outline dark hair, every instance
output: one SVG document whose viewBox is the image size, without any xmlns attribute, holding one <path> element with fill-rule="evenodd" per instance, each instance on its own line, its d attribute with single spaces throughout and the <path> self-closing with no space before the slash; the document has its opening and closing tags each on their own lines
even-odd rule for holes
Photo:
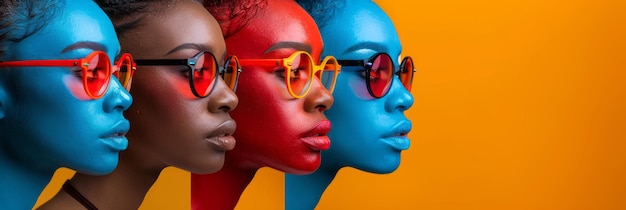
<svg viewBox="0 0 626 210">
<path fill-rule="evenodd" d="M 219 24 L 225 39 L 236 33 L 248 24 L 249 20 L 253 18 L 259 11 L 267 7 L 269 1 L 265 0 L 203 0 L 204 7 L 212 14 Z"/>
<path fill-rule="evenodd" d="M 122 36 L 129 30 L 139 27 L 145 17 L 158 14 L 168 8 L 181 2 L 181 0 L 94 0 L 103 10 L 111 20 L 118 36 Z M 195 1 L 200 3 L 200 0 L 193 0 Z"/>
<path fill-rule="evenodd" d="M 337 12 L 345 7 L 346 0 L 295 0 L 302 8 L 306 10 L 309 14 L 315 21 L 319 28 L 322 29 L 326 24 L 330 20 L 335 16 Z"/>
<path fill-rule="evenodd" d="M 47 23 L 55 17 L 59 9 L 64 8 L 64 1 L 58 1 L 26 0 L 3 0 L 0 4 L 0 60 L 3 60 L 9 44 L 19 42 L 42 29 Z"/>
</svg>

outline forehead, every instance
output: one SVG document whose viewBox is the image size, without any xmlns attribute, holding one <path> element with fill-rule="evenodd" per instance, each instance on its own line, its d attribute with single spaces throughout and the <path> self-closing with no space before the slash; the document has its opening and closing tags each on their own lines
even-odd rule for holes
<svg viewBox="0 0 626 210">
<path fill-rule="evenodd" d="M 401 44 L 395 28 L 391 20 L 383 10 L 374 3 L 370 1 L 364 2 L 362 1 L 358 3 L 348 3 L 345 8 L 337 12 L 335 16 L 327 21 L 325 26 L 322 27 L 321 32 L 324 40 L 325 48 L 324 55 L 333 55 L 340 59 L 366 59 L 378 52 L 385 52 L 389 54 L 394 58 L 398 57 L 401 51 Z"/>
<path fill-rule="evenodd" d="M 121 41 L 126 51 L 131 52 L 135 58 L 153 58 L 160 57 L 177 52 L 180 46 L 187 44 L 192 44 L 198 48 L 192 50 L 191 55 L 195 55 L 199 51 L 208 51 L 212 53 L 220 60 L 224 53 L 225 47 L 224 40 L 219 25 L 213 16 L 200 4 L 194 1 L 181 1 L 163 10 L 161 13 L 148 16 L 142 20 L 142 24 L 138 27 L 130 30 L 122 37 Z"/>
<path fill-rule="evenodd" d="M 250 57 L 281 57 L 296 50 L 302 50 L 287 47 L 291 45 L 283 45 L 282 49 L 273 46 L 278 43 L 299 43 L 310 46 L 310 52 L 314 57 L 319 58 L 323 47 L 321 36 L 317 26 L 311 16 L 294 1 L 274 0 L 270 0 L 267 8 L 263 8 L 254 16 L 250 20 L 239 32 L 231 36 L 226 40 L 229 52 L 243 58 Z M 302 46 L 296 44 L 290 46 Z"/>
<path fill-rule="evenodd" d="M 37 12 L 47 12 L 54 13 L 45 25 L 39 30 L 25 39 L 13 45 L 13 52 L 12 56 L 17 59 L 46 59 L 59 58 L 59 54 L 63 54 L 64 49 L 73 44 L 80 42 L 92 42 L 103 47 L 99 50 L 105 50 L 109 56 L 115 56 L 119 51 L 119 43 L 112 24 L 108 17 L 93 1 L 75 0 L 66 0 L 64 7 L 58 7 L 53 10 L 43 10 Z M 78 51 L 85 51 L 84 55 L 94 50 L 92 48 Z M 75 57 L 75 55 L 66 55 L 68 56 Z"/>
</svg>

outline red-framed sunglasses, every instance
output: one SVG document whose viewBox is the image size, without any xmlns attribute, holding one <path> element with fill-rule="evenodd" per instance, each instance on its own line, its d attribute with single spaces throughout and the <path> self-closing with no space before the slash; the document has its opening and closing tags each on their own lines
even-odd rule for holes
<svg viewBox="0 0 626 210">
<path fill-rule="evenodd" d="M 377 53 L 366 61 L 362 60 L 337 60 L 343 66 L 362 66 L 365 70 L 365 80 L 368 91 L 373 98 L 380 98 L 384 96 L 388 93 L 393 81 L 393 75 L 398 76 L 404 87 L 410 92 L 411 90 L 414 73 L 416 72 L 412 58 L 408 56 L 402 59 L 399 70 L 395 72 L 395 67 L 391 58 L 387 53 Z"/>
<path fill-rule="evenodd" d="M 114 66 L 111 66 L 110 60 L 107 54 L 101 51 L 94 51 L 85 57 L 78 59 L 56 60 L 33 60 L 11 61 L 4 61 L 0 62 L 0 67 L 81 67 L 81 77 L 84 89 L 88 96 L 93 99 L 100 99 L 106 92 L 110 84 L 110 80 L 112 75 L 116 76 L 124 87 L 128 90 L 130 89 L 130 85 L 135 69 L 135 65 L 132 56 L 127 53 L 122 54 L 120 58 L 115 64 Z"/>
</svg>

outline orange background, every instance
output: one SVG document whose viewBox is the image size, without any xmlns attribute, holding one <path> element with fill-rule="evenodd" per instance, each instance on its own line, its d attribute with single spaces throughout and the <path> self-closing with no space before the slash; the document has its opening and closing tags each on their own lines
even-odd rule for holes
<svg viewBox="0 0 626 210">
<path fill-rule="evenodd" d="M 412 147 L 403 154 L 402 164 L 396 172 L 386 175 L 371 174 L 351 169 L 343 169 L 321 199 L 317 209 L 494 209 L 626 209 L 626 0 L 569 1 L 563 0 L 514 0 L 508 1 L 474 0 L 401 1 L 377 1 L 394 21 L 404 46 L 404 55 L 410 55 L 415 59 L 418 69 L 413 89 L 416 103 L 407 113 L 415 124 L 410 135 Z M 141 209 L 189 209 L 189 174 L 176 169 L 168 169 L 148 195 Z M 243 195 L 237 209 L 283 209 L 283 174 L 271 169 L 262 169 Z M 44 200 L 57 190 L 70 171 L 62 169 L 40 200 Z"/>
</svg>

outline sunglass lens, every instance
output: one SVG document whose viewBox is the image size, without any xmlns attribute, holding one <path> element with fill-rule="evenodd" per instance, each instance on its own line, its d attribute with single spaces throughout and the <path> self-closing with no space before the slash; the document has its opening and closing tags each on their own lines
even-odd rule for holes
<svg viewBox="0 0 626 210">
<path fill-rule="evenodd" d="M 338 68 L 338 64 L 336 59 L 331 58 L 325 63 L 324 67 L 324 71 L 320 79 L 322 83 L 325 87 L 328 90 L 332 93 L 335 84 L 334 84 L 336 80 L 336 71 Z"/>
<path fill-rule="evenodd" d="M 103 53 L 97 53 L 89 58 L 84 78 L 86 89 L 92 97 L 101 97 L 106 91 L 108 87 L 109 82 L 111 73 L 111 68 L 108 57 Z"/>
<path fill-rule="evenodd" d="M 118 64 L 119 70 L 116 75 L 118 79 L 124 87 L 128 90 L 130 89 L 130 85 L 132 78 L 133 71 L 132 66 L 132 61 L 130 56 L 122 56 Z"/>
<path fill-rule="evenodd" d="M 413 61 L 411 57 L 406 57 L 401 68 L 400 80 L 402 81 L 404 87 L 410 92 L 411 90 L 413 77 L 414 75 L 414 65 Z"/>
<path fill-rule="evenodd" d="M 290 87 L 294 94 L 298 96 L 303 96 L 308 89 L 310 84 L 311 84 L 311 80 L 310 76 L 312 69 L 312 64 L 311 60 L 306 53 L 301 53 L 295 57 L 292 63 L 290 71 L 286 71 L 287 80 L 289 80 Z"/>
<path fill-rule="evenodd" d="M 238 70 L 239 68 L 239 63 L 237 58 L 235 57 L 230 57 L 228 61 L 227 62 L 228 64 L 223 75 L 223 78 L 225 82 L 231 90 L 235 91 L 236 89 L 239 72 Z"/>
<path fill-rule="evenodd" d="M 199 57 L 195 65 L 195 68 L 193 72 L 193 78 L 194 88 L 197 93 L 202 96 L 207 96 L 213 88 L 214 84 L 217 66 L 215 59 L 213 59 L 211 54 L 205 53 Z"/>
<path fill-rule="evenodd" d="M 392 78 L 393 67 L 393 63 L 388 55 L 384 54 L 380 54 L 380 55 L 376 57 L 372 63 L 369 76 L 369 83 L 370 89 L 373 95 L 378 98 L 383 97 L 389 90 Z"/>
</svg>

